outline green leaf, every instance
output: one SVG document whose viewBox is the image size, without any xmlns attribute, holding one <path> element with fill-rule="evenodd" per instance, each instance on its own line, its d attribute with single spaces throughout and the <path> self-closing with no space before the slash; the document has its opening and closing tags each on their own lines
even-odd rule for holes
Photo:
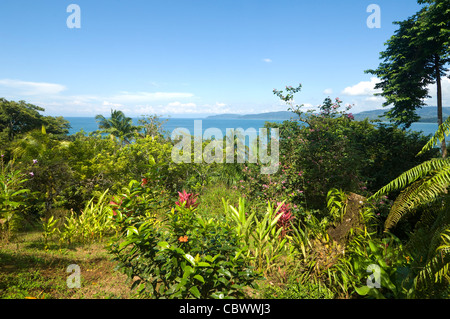
<svg viewBox="0 0 450 319">
<path fill-rule="evenodd" d="M 139 235 L 139 233 L 136 227 L 132 226 L 128 226 L 130 227 L 127 227 L 127 236 L 129 236 L 133 234 L 133 233 L 137 235 Z"/>
<path fill-rule="evenodd" d="M 164 251 L 164 249 L 168 249 L 170 247 L 169 243 L 165 241 L 162 241 L 157 244 L 157 245 L 163 249 Z"/>
<path fill-rule="evenodd" d="M 195 267 L 196 266 L 195 259 L 192 255 L 188 254 L 185 254 L 184 257 L 187 261 L 189 261 L 192 265 L 193 266 Z"/>
<path fill-rule="evenodd" d="M 205 282 L 204 278 L 200 275 L 196 274 L 198 275 L 196 275 L 192 278 L 194 278 L 198 280 L 203 283 L 205 283 Z"/>
<path fill-rule="evenodd" d="M 373 253 L 376 253 L 378 250 L 375 245 L 372 241 L 369 241 L 368 243 L 370 248 Z"/>
<path fill-rule="evenodd" d="M 355 290 L 359 295 L 364 296 L 368 294 L 371 288 L 367 287 L 369 286 L 364 286 L 362 287 L 355 287 Z"/>
<path fill-rule="evenodd" d="M 201 296 L 199 291 L 197 287 L 195 286 L 194 286 L 189 289 L 189 290 L 195 298 L 200 298 Z"/>
<path fill-rule="evenodd" d="M 218 270 L 218 273 L 227 277 L 231 278 L 231 274 L 229 270 L 222 268 Z"/>
<path fill-rule="evenodd" d="M 183 271 L 184 271 L 183 275 L 183 279 L 186 280 L 193 272 L 194 274 L 194 270 L 193 268 L 189 266 L 185 266 L 184 268 L 183 266 Z"/>
<path fill-rule="evenodd" d="M 211 297 L 215 299 L 224 299 L 225 297 L 225 295 L 221 292 L 216 292 L 212 294 Z"/>
<path fill-rule="evenodd" d="M 199 267 L 209 267 L 212 265 L 206 262 L 200 262 L 196 265 Z"/>
</svg>

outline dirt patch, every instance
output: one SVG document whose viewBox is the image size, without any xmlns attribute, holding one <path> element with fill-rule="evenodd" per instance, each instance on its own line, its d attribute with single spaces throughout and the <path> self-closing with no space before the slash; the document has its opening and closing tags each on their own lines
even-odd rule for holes
<svg viewBox="0 0 450 319">
<path fill-rule="evenodd" d="M 115 270 L 116 264 L 107 252 L 104 243 L 88 245 L 71 249 L 56 249 L 44 250 L 39 243 L 39 238 L 26 237 L 20 240 L 2 245 L 0 252 L 0 298 L 41 298 L 64 299 L 108 299 L 113 298 L 130 299 L 135 297 L 125 274 Z M 80 268 L 81 288 L 69 288 L 66 281 L 71 274 L 67 272 L 68 265 L 77 264 Z"/>
<path fill-rule="evenodd" d="M 337 243 L 342 244 L 346 242 L 350 233 L 350 229 L 355 229 L 363 226 L 361 221 L 360 212 L 366 202 L 366 198 L 360 195 L 354 193 L 350 193 L 347 198 L 346 205 L 346 210 L 341 223 L 340 223 L 335 227 L 328 229 L 328 233 L 331 239 Z"/>
</svg>

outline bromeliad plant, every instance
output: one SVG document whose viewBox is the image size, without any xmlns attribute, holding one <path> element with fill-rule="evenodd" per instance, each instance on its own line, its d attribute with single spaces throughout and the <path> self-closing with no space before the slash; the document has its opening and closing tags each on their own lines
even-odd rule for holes
<svg viewBox="0 0 450 319">
<path fill-rule="evenodd" d="M 119 263 L 119 267 L 133 280 L 132 288 L 136 288 L 139 295 L 154 298 L 235 298 L 244 297 L 244 287 L 251 286 L 257 275 L 250 266 L 243 247 L 231 226 L 227 223 L 200 217 L 197 213 L 197 196 L 186 192 L 179 193 L 179 199 L 169 211 L 164 209 L 165 203 L 149 188 L 132 181 L 122 196 L 120 205 L 115 205 L 115 222 L 118 228 L 117 240 L 110 245 L 110 252 Z"/>
</svg>

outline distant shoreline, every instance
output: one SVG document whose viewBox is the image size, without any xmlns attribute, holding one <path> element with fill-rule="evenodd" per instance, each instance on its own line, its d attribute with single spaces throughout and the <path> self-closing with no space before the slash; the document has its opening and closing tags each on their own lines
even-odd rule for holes
<svg viewBox="0 0 450 319">
<path fill-rule="evenodd" d="M 287 111 L 279 111 L 277 112 L 270 112 L 255 114 L 222 114 L 207 116 L 206 119 L 239 119 L 250 120 L 254 119 L 263 120 L 263 119 L 270 120 L 288 120 L 294 117 L 298 117 L 295 113 Z M 427 123 L 437 123 L 437 107 L 429 106 L 417 109 L 417 114 L 421 118 L 416 122 Z M 364 111 L 359 113 L 353 114 L 356 120 L 360 121 L 365 119 L 374 120 L 388 121 L 389 120 L 382 115 L 390 109 L 380 109 L 378 110 Z M 443 107 L 443 118 L 450 116 L 450 107 Z"/>
</svg>

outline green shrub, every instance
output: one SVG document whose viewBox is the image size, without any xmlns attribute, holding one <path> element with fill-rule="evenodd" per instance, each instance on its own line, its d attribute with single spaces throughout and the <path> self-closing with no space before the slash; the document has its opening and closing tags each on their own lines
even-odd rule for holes
<svg viewBox="0 0 450 319">
<path fill-rule="evenodd" d="M 185 192 L 181 193 L 179 200 L 169 212 L 160 213 L 165 204 L 159 201 L 158 193 L 152 188 L 143 186 L 137 182 L 132 182 L 125 191 L 120 204 L 114 206 L 115 222 L 118 228 L 118 238 L 110 247 L 110 252 L 130 279 L 134 279 L 132 287 L 137 288 L 139 295 L 157 298 L 236 298 L 245 296 L 244 288 L 252 284 L 257 275 L 249 265 L 245 250 L 240 244 L 239 239 L 230 225 L 212 218 L 208 219 L 198 216 L 198 203 L 196 197 Z"/>
<path fill-rule="evenodd" d="M 21 223 L 24 218 L 27 211 L 27 198 L 31 191 L 24 186 L 28 179 L 28 177 L 23 172 L 16 168 L 12 160 L 5 164 L 2 156 L 0 160 L 0 233 L 4 233 L 5 237 L 7 238 L 14 232 L 21 228 Z"/>
<path fill-rule="evenodd" d="M 101 194 L 98 198 L 94 197 L 85 204 L 85 208 L 79 214 L 72 210 L 69 215 L 61 217 L 61 220 L 52 215 L 47 218 L 42 220 L 43 230 L 43 236 L 45 247 L 48 249 L 49 241 L 56 237 L 59 239 L 60 245 L 78 243 L 84 244 L 91 243 L 95 241 L 101 241 L 105 236 L 114 234 L 114 230 L 115 225 L 112 221 L 113 215 L 112 208 L 108 205 L 107 194 L 108 190 Z"/>
</svg>

